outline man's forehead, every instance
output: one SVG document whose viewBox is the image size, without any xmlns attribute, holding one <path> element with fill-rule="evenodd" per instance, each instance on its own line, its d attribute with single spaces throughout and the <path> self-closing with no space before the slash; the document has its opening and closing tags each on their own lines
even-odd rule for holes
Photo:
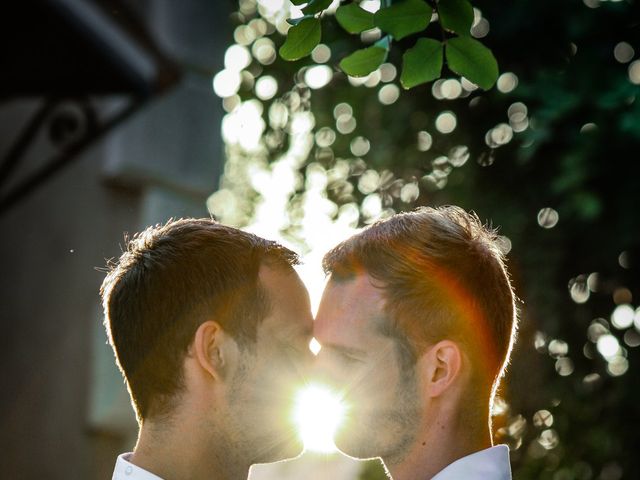
<svg viewBox="0 0 640 480">
<path fill-rule="evenodd" d="M 358 274 L 345 278 L 335 277 L 330 277 L 327 286 L 330 293 L 337 298 L 343 298 L 345 302 L 352 300 L 354 296 L 365 297 L 381 301 L 383 293 L 380 282 L 378 282 L 369 275 L 365 273 Z"/>
<path fill-rule="evenodd" d="M 279 330 L 285 333 L 289 332 L 311 335 L 313 326 L 309 296 L 305 287 L 295 270 L 282 268 L 272 268 L 268 266 L 262 266 L 259 275 L 263 287 L 267 290 L 272 308 L 272 313 L 265 323 L 265 328 Z M 274 321 L 269 321 L 272 316 Z"/>
<path fill-rule="evenodd" d="M 383 316 L 384 300 L 382 288 L 367 274 L 359 274 L 344 280 L 330 279 L 323 295 L 314 327 L 315 335 L 321 343 L 323 339 L 327 341 L 336 341 L 339 337 L 343 338 L 352 335 L 363 335 L 372 334 L 376 324 L 376 320 Z"/>
</svg>

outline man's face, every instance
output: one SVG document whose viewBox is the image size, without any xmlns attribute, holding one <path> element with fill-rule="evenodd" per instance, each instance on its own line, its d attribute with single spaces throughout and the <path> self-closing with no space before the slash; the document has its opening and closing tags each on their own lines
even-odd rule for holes
<svg viewBox="0 0 640 480">
<path fill-rule="evenodd" d="M 297 456 L 302 452 L 303 445 L 291 420 L 292 406 L 295 390 L 304 383 L 312 358 L 308 345 L 312 335 L 313 322 L 308 294 L 302 282 L 293 269 L 262 266 L 258 279 L 265 289 L 271 306 L 270 314 L 258 325 L 256 344 L 241 347 L 238 365 L 231 380 L 229 396 L 229 407 L 233 431 L 239 436 L 244 450 L 252 453 L 252 463 L 271 462 Z"/>
<path fill-rule="evenodd" d="M 378 456 L 391 459 L 402 455 L 415 438 L 421 410 L 420 391 L 414 365 L 409 366 L 399 357 L 398 340 L 384 333 L 385 322 L 389 321 L 385 315 L 383 290 L 372 285 L 370 277 L 365 274 L 361 274 L 345 281 L 330 281 L 325 290 L 314 326 L 314 335 L 322 346 L 317 362 L 318 369 L 342 395 L 347 409 L 346 419 L 337 432 L 335 438 L 336 446 L 345 453 L 356 458 L 368 458 Z"/>
</svg>

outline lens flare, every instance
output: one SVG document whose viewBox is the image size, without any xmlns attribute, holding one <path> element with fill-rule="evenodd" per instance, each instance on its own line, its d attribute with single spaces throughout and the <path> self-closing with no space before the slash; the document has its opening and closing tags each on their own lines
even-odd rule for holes
<svg viewBox="0 0 640 480">
<path fill-rule="evenodd" d="M 337 428 L 343 420 L 345 408 L 338 396 L 326 387 L 318 384 L 309 384 L 297 393 L 295 404 L 294 419 L 306 450 L 328 453 L 336 450 L 333 437 Z"/>
</svg>

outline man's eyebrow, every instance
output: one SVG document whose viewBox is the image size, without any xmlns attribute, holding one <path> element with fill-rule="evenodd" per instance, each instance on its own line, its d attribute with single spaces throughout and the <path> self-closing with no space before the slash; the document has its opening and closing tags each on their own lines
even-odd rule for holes
<svg viewBox="0 0 640 480">
<path fill-rule="evenodd" d="M 322 349 L 324 349 L 338 352 L 338 353 L 350 355 L 362 355 L 366 353 L 364 350 L 348 347 L 331 343 L 321 343 Z"/>
</svg>

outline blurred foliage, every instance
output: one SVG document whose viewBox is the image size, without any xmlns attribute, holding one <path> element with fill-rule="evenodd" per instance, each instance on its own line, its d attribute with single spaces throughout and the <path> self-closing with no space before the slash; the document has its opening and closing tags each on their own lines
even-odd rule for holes
<svg viewBox="0 0 640 480">
<path fill-rule="evenodd" d="M 251 217 L 257 193 L 247 172 L 240 176 L 243 164 L 260 161 L 263 168 L 297 152 L 295 187 L 287 202 L 294 213 L 309 186 L 310 176 L 324 171 L 329 215 L 337 217 L 345 205 L 354 207 L 359 225 L 420 205 L 457 204 L 500 226 L 502 247 L 510 252 L 510 269 L 521 301 L 521 328 L 512 363 L 495 409 L 494 426 L 497 440 L 511 445 L 514 479 L 603 479 L 640 478 L 640 458 L 634 452 L 640 438 L 640 384 L 637 380 L 640 338 L 640 278 L 638 271 L 640 252 L 640 164 L 640 15 L 638 1 L 565 0 L 561 1 L 514 0 L 507 2 L 477 0 L 473 31 L 493 51 L 502 71 L 496 88 L 485 92 L 454 76 L 401 92 L 398 72 L 387 64 L 359 82 L 335 70 L 319 84 L 310 73 L 326 72 L 315 64 L 336 63 L 360 46 L 360 39 L 343 31 L 332 14 L 323 18 L 322 44 L 307 59 L 285 63 L 274 54 L 247 65 L 236 90 L 222 94 L 229 116 L 259 96 L 263 121 L 260 148 L 246 150 L 227 140 L 228 163 L 222 192 L 212 204 L 215 213 L 227 202 L 241 206 L 244 217 L 233 217 L 239 225 Z M 267 14 L 266 2 L 242 0 L 232 20 L 237 24 L 236 40 L 253 50 L 257 38 L 268 38 L 276 49 L 284 43 L 288 15 Z M 303 148 L 289 121 L 274 121 L 274 105 L 291 111 L 310 110 L 314 116 Z M 395 41 L 388 60 L 396 64 L 413 39 Z M 299 232 L 300 216 L 291 212 L 281 230 L 294 237 Z M 273 79 L 282 95 L 257 94 L 262 77 Z M 381 470 L 367 468 L 367 478 L 374 478 Z M 248 35 L 248 24 L 258 35 Z"/>
</svg>

